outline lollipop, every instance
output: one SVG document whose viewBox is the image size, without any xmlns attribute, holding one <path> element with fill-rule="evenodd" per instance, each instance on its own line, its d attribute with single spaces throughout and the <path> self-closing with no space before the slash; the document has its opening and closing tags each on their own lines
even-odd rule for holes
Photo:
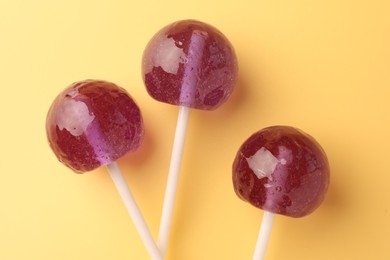
<svg viewBox="0 0 390 260">
<path fill-rule="evenodd" d="M 318 143 L 309 135 L 295 128 L 286 126 L 273 126 L 261 130 L 255 133 L 242 144 L 235 158 L 233 165 L 233 183 L 235 192 L 240 198 L 261 209 L 265 210 L 253 259 L 263 259 L 275 213 L 297 218 L 305 216 L 313 212 L 323 202 L 329 183 L 329 167 L 327 158 L 325 153 Z"/>
<path fill-rule="evenodd" d="M 159 251 L 132 195 L 115 161 L 128 152 L 136 150 L 140 146 L 143 135 L 143 128 L 140 110 L 134 101 L 125 90 L 108 81 L 86 80 L 72 84 L 58 95 L 51 106 L 47 115 L 46 128 L 47 135 L 50 146 L 59 160 L 68 167 L 78 173 L 82 173 L 93 170 L 103 165 L 107 166 L 110 174 L 143 241 L 152 259 L 162 259 Z"/>
<path fill-rule="evenodd" d="M 158 242 L 161 252 L 165 255 L 171 223 L 173 209 L 185 136 L 190 108 L 205 110 L 213 110 L 226 101 L 232 92 L 237 79 L 237 62 L 233 47 L 222 33 L 210 25 L 194 20 L 183 20 L 171 24 L 163 28 L 150 40 L 143 54 L 142 70 L 143 78 L 148 92 L 155 100 L 179 106 L 179 113 L 174 141 L 161 221 Z"/>
</svg>

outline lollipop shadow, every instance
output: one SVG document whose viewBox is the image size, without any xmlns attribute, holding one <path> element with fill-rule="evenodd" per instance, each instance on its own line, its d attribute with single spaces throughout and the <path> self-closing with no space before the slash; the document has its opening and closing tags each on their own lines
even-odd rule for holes
<svg viewBox="0 0 390 260">
<path fill-rule="evenodd" d="M 337 213 L 337 215 L 340 215 L 340 213 L 348 207 L 344 197 L 343 198 L 343 193 L 341 193 L 341 187 L 339 186 L 339 182 L 337 181 L 337 177 L 334 175 L 342 173 L 337 171 L 338 172 L 333 172 L 331 178 L 334 177 L 331 180 L 327 196 L 322 206 L 327 212 L 330 212 L 326 215 L 331 216 L 337 216 L 333 213 Z"/>
<path fill-rule="evenodd" d="M 350 200 L 354 200 L 354 198 L 348 198 L 348 189 L 345 189 L 345 181 L 347 180 L 349 186 L 354 182 L 348 181 L 349 173 L 354 172 L 354 170 L 351 165 L 345 162 L 350 161 L 350 155 L 347 150 L 338 148 L 342 146 L 343 141 L 342 138 L 344 138 L 336 135 L 338 134 L 327 133 L 327 137 L 324 144 L 324 148 L 327 153 L 327 155 L 330 167 L 330 181 L 328 190 L 327 195 L 320 209 L 327 212 L 327 217 L 334 218 L 335 221 L 337 221 L 339 217 L 344 218 L 350 211 L 350 207 L 351 205 Z"/>
<path fill-rule="evenodd" d="M 336 231 L 340 230 L 340 225 L 345 225 L 345 220 L 348 219 L 347 215 L 350 214 L 350 204 L 348 201 L 348 195 L 343 192 L 346 189 L 343 189 L 343 178 L 345 178 L 345 173 L 351 171 L 346 164 L 339 163 L 347 160 L 347 155 L 339 153 L 340 151 L 333 150 L 332 153 L 328 153 L 328 157 L 330 165 L 330 181 L 328 190 L 324 201 L 322 204 L 313 214 L 316 218 L 315 220 L 316 224 L 314 228 L 319 228 L 324 233 Z M 338 147 L 339 145 L 333 143 L 332 147 Z M 333 153 L 337 151 L 337 154 Z"/>
</svg>

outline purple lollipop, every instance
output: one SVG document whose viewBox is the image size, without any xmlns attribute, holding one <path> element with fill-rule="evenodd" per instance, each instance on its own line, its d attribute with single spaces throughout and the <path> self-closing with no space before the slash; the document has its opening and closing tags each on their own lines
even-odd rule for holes
<svg viewBox="0 0 390 260">
<path fill-rule="evenodd" d="M 254 254 L 253 260 L 259 260 L 264 258 L 275 214 L 279 214 L 295 218 L 307 216 L 319 207 L 325 198 L 329 184 L 330 172 L 327 156 L 318 142 L 312 137 L 299 129 L 288 126 L 272 126 L 260 130 L 253 134 L 240 146 L 233 163 L 232 172 L 234 190 L 240 198 L 256 207 L 265 210 Z"/>
<path fill-rule="evenodd" d="M 140 146 L 143 135 L 143 124 L 140 110 L 134 101 L 125 90 L 110 82 L 98 80 L 87 80 L 73 83 L 58 95 L 51 106 L 47 115 L 46 128 L 47 135 L 50 146 L 57 157 L 62 163 L 77 173 L 82 173 L 93 170 L 102 165 L 106 165 L 122 199 L 152 259 L 162 259 L 159 251 L 141 213 L 115 161 L 127 153 L 135 150 Z"/>
<path fill-rule="evenodd" d="M 155 100 L 179 106 L 179 113 L 174 141 L 161 221 L 158 242 L 161 251 L 164 256 L 167 248 L 180 167 L 189 113 L 190 108 L 205 110 L 214 110 L 226 101 L 231 94 L 237 81 L 238 67 L 234 49 L 226 37 L 213 26 L 194 20 L 184 20 L 170 24 L 159 31 L 149 42 L 144 52 L 142 66 L 143 78 L 148 92 Z"/>
</svg>

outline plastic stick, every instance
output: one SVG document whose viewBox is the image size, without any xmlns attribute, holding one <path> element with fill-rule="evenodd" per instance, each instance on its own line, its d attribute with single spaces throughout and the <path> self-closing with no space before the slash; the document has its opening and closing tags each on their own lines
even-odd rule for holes
<svg viewBox="0 0 390 260">
<path fill-rule="evenodd" d="M 274 220 L 274 214 L 267 211 L 264 211 L 263 217 L 257 242 L 256 245 L 255 251 L 253 256 L 253 260 L 263 260 L 264 258 L 269 239 L 272 227 Z"/>
<path fill-rule="evenodd" d="M 159 232 L 158 239 L 158 245 L 160 249 L 162 255 L 165 256 L 167 248 L 171 226 L 175 199 L 176 195 L 182 157 L 184 145 L 188 122 L 189 112 L 190 108 L 182 106 L 180 106 L 179 111 L 176 129 L 173 146 L 170 165 L 167 182 L 164 200 Z"/>
<path fill-rule="evenodd" d="M 115 162 L 107 165 L 108 171 L 122 199 L 136 228 L 152 260 L 162 260 L 163 258 L 158 248 L 144 219 L 140 210 L 137 205 L 125 180 L 117 164 Z"/>
</svg>

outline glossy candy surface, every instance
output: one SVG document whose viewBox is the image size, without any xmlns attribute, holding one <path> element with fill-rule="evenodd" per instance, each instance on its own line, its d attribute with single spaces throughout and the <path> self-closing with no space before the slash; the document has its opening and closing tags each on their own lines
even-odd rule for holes
<svg viewBox="0 0 390 260">
<path fill-rule="evenodd" d="M 102 165 L 110 164 L 128 152 L 137 149 L 140 145 L 143 134 L 143 126 L 140 110 L 134 101 L 125 90 L 110 82 L 98 80 L 87 80 L 73 83 L 58 95 L 52 104 L 47 115 L 46 127 L 47 137 L 51 148 L 59 160 L 67 166 L 76 172 L 81 173 L 92 170 Z"/>
<path fill-rule="evenodd" d="M 182 105 L 188 107 L 205 110 L 213 110 L 225 102 L 232 92 L 236 83 L 238 70 L 236 57 L 232 46 L 225 36 L 215 28 L 207 24 L 194 20 L 184 20 L 170 24 L 159 31 L 149 42 L 144 52 L 142 66 L 142 74 L 148 93 L 156 100 L 175 105 Z"/>
<path fill-rule="evenodd" d="M 233 183 L 236 194 L 242 199 L 250 203 L 256 207 L 266 210 L 270 212 L 295 217 L 301 217 L 310 214 L 321 204 L 325 197 L 329 182 L 329 167 L 327 158 L 325 153 L 318 143 L 310 136 L 298 129 L 286 126 L 273 126 L 261 130 L 255 133 L 244 142 L 240 148 L 235 158 L 233 165 Z"/>
</svg>

